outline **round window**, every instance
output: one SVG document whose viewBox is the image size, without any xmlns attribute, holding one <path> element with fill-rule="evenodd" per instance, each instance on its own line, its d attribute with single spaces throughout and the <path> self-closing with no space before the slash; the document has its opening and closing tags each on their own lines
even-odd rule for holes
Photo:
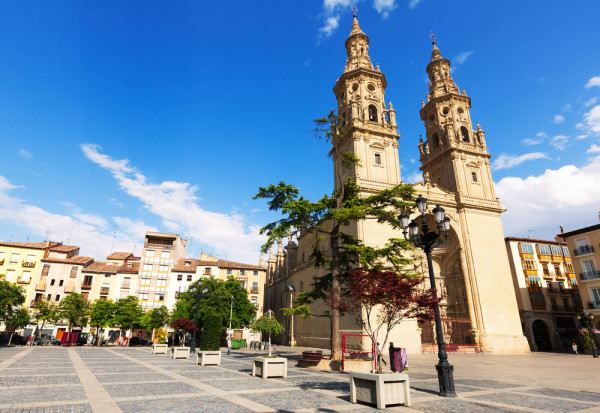
<svg viewBox="0 0 600 413">
<path fill-rule="evenodd" d="M 442 110 L 443 115 L 447 115 L 450 111 L 450 108 L 448 107 L 444 107 Z"/>
<path fill-rule="evenodd" d="M 372 92 L 374 92 L 376 88 L 374 87 L 376 86 L 370 83 L 367 85 L 367 89 Z"/>
<path fill-rule="evenodd" d="M 462 107 L 458 107 L 457 112 L 458 110 L 458 113 L 462 115 L 464 113 L 464 109 Z"/>
<path fill-rule="evenodd" d="M 359 84 L 358 83 L 354 83 L 352 86 L 352 91 L 354 91 L 358 90 L 359 86 Z"/>
</svg>

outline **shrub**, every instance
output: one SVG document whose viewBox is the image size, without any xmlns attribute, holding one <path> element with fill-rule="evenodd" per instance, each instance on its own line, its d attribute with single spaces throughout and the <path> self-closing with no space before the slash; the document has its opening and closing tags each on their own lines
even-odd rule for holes
<svg viewBox="0 0 600 413">
<path fill-rule="evenodd" d="M 214 351 L 219 350 L 220 345 L 221 333 L 221 316 L 213 314 L 206 315 L 203 320 L 203 329 L 201 337 L 200 348 L 203 351 Z"/>
</svg>

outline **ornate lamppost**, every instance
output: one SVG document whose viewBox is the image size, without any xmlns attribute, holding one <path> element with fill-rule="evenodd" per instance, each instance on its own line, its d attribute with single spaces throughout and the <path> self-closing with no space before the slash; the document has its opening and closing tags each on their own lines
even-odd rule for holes
<svg viewBox="0 0 600 413">
<path fill-rule="evenodd" d="M 290 347 L 294 347 L 295 345 L 294 328 L 294 316 L 293 313 L 290 317 L 290 334 L 289 343 Z M 296 288 L 292 285 L 288 285 L 287 287 L 290 293 L 290 308 L 293 308 L 294 302 L 294 294 L 296 290 Z"/>
<path fill-rule="evenodd" d="M 409 217 L 404 211 L 399 215 L 400 227 L 402 228 L 405 239 L 411 242 L 417 247 L 422 249 L 426 253 L 431 288 L 434 289 L 433 297 L 437 299 L 436 286 L 431 254 L 432 249 L 447 242 L 449 237 L 450 223 L 450 218 L 446 216 L 443 208 L 438 205 L 432 210 L 433 217 L 437 225 L 437 230 L 430 231 L 425 213 L 427 209 L 427 199 L 420 194 L 416 201 L 417 208 L 421 215 L 421 230 L 419 233 L 419 225 L 414 219 L 409 225 Z M 453 367 L 448 361 L 445 345 L 439 308 L 439 304 L 436 302 L 434 309 L 439 362 L 436 366 L 438 377 L 440 390 L 439 395 L 445 397 L 456 397 L 453 376 Z"/>
<path fill-rule="evenodd" d="M 588 328 L 588 331 L 590 335 L 590 339 L 591 343 L 593 356 L 594 358 L 598 358 L 597 347 L 596 349 L 592 322 L 593 318 L 594 318 L 592 314 L 586 315 L 584 312 L 583 315 L 578 315 L 577 317 L 578 319 L 581 323 L 584 328 Z"/>
<path fill-rule="evenodd" d="M 228 337 L 231 338 L 232 336 L 232 313 L 234 298 L 233 294 L 230 298 L 230 317 L 229 324 Z"/>
<path fill-rule="evenodd" d="M 200 285 L 199 283 L 196 288 L 195 296 L 196 300 L 195 323 L 195 328 L 193 332 L 192 342 L 190 346 L 190 351 L 191 353 L 195 353 L 196 343 L 196 334 L 198 323 L 198 313 L 199 309 L 200 299 L 203 298 L 208 291 L 207 287 L 202 288 L 202 290 L 199 289 Z"/>
</svg>

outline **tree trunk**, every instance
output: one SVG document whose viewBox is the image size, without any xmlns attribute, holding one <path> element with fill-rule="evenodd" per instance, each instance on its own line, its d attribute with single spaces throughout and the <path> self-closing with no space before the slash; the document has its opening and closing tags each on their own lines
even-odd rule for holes
<svg viewBox="0 0 600 413">
<path fill-rule="evenodd" d="M 155 330 L 157 329 L 153 328 L 152 331 L 152 340 L 150 341 L 154 342 L 155 334 Z"/>
<path fill-rule="evenodd" d="M 10 346 L 12 341 L 12 339 L 14 332 L 11 332 L 11 333 L 8 344 L 6 345 Z"/>
<path fill-rule="evenodd" d="M 97 339 L 97 346 L 99 347 L 101 346 L 102 338 L 100 336 L 100 328 L 101 327 L 97 326 L 97 335 L 96 333 Z"/>
<path fill-rule="evenodd" d="M 43 320 L 42 323 L 42 325 L 40 329 L 38 334 L 38 338 L 41 338 L 43 328 L 45 324 L 45 320 Z"/>
</svg>

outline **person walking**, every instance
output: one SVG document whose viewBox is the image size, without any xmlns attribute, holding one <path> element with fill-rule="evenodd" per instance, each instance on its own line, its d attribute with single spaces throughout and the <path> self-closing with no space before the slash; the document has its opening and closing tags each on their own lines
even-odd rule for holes
<svg viewBox="0 0 600 413">
<path fill-rule="evenodd" d="M 572 344 L 572 348 L 575 355 L 578 355 L 578 347 L 576 343 L 577 342 L 573 342 Z"/>
<path fill-rule="evenodd" d="M 227 346 L 228 350 L 227 351 L 227 355 L 230 355 L 231 353 L 231 349 L 232 343 L 231 338 L 232 337 L 228 336 L 227 341 Z"/>
</svg>

